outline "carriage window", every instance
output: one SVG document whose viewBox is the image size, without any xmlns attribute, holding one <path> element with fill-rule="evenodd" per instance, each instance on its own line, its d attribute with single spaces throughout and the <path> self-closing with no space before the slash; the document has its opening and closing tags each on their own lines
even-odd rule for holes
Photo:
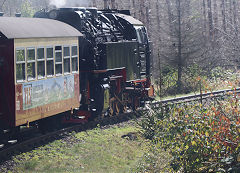
<svg viewBox="0 0 240 173">
<path fill-rule="evenodd" d="M 27 51 L 27 80 L 34 80 L 36 75 L 35 74 L 35 49 L 33 48 L 28 48 Z"/>
<path fill-rule="evenodd" d="M 70 73 L 70 47 L 64 47 L 64 73 L 66 74 Z"/>
<path fill-rule="evenodd" d="M 37 71 L 38 79 L 41 79 L 45 77 L 45 63 L 44 52 L 44 48 L 38 48 L 37 51 Z"/>
<path fill-rule="evenodd" d="M 20 49 L 16 50 L 16 80 L 17 82 L 21 82 L 25 80 L 25 50 L 23 49 Z"/>
<path fill-rule="evenodd" d="M 54 74 L 54 61 L 53 52 L 53 48 L 51 47 L 46 49 L 47 51 L 47 74 L 48 78 L 49 76 L 53 76 Z"/>
<path fill-rule="evenodd" d="M 62 73 L 62 47 L 60 46 L 56 46 L 55 49 L 55 67 L 56 75 L 61 75 Z"/>
<path fill-rule="evenodd" d="M 72 46 L 72 58 L 71 56 L 72 60 L 72 72 L 77 72 L 78 70 L 78 55 L 77 46 Z"/>
</svg>

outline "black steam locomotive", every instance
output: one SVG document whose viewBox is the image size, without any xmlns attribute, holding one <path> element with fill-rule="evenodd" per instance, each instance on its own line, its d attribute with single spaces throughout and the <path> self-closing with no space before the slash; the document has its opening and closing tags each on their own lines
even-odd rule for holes
<svg viewBox="0 0 240 173">
<path fill-rule="evenodd" d="M 61 21 L 72 26 L 82 33 L 84 37 L 79 38 L 80 89 L 81 97 L 81 104 L 80 109 L 85 111 L 90 110 L 93 117 L 107 111 L 111 114 L 117 114 L 124 111 L 128 107 L 134 109 L 144 104 L 144 102 L 153 96 L 153 90 L 150 79 L 150 50 L 149 41 L 146 30 L 142 22 L 139 21 L 130 16 L 130 12 L 127 10 L 98 10 L 95 8 L 80 8 L 65 8 L 55 9 L 48 12 L 44 11 L 37 12 L 34 17 L 44 18 L 48 18 Z"/>
</svg>

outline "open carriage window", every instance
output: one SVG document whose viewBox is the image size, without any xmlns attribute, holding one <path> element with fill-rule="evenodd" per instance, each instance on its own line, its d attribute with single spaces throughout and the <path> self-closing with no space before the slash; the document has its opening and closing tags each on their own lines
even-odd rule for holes
<svg viewBox="0 0 240 173">
<path fill-rule="evenodd" d="M 72 54 L 71 58 L 72 62 L 72 72 L 77 72 L 78 70 L 78 53 L 77 46 L 72 46 L 71 50 L 72 48 Z"/>
<path fill-rule="evenodd" d="M 35 56 L 35 49 L 33 48 L 27 48 L 27 79 L 28 81 L 33 80 L 34 80 L 36 76 L 35 69 L 35 59 L 36 61 Z"/>
<path fill-rule="evenodd" d="M 19 82 L 23 82 L 25 79 L 25 49 L 16 49 L 16 81 Z"/>
<path fill-rule="evenodd" d="M 46 78 L 45 77 L 45 59 L 44 48 L 37 48 L 37 71 L 38 79 Z"/>
</svg>

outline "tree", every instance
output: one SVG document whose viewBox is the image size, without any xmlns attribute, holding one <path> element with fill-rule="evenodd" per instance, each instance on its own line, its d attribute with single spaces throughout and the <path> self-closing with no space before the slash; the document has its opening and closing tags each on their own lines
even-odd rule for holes
<svg viewBox="0 0 240 173">
<path fill-rule="evenodd" d="M 160 33 L 162 37 L 161 37 L 163 42 L 162 45 L 166 45 L 161 50 L 161 55 L 165 60 L 166 63 L 177 69 L 177 91 L 182 93 L 183 89 L 183 83 L 182 78 L 184 69 L 189 66 L 197 62 L 200 63 L 199 58 L 201 53 L 201 48 L 203 41 L 201 34 L 202 33 L 201 26 L 201 19 L 199 13 L 195 11 L 194 7 L 196 5 L 195 1 L 185 0 L 180 1 L 178 0 L 165 0 L 165 5 L 164 3 L 162 7 L 164 11 L 164 8 L 166 13 L 163 17 L 164 24 L 161 28 L 162 32 Z"/>
<path fill-rule="evenodd" d="M 31 4 L 30 0 L 27 0 L 23 2 L 21 6 L 21 11 L 22 17 L 32 17 L 33 16 L 35 12 L 32 7 Z"/>
</svg>

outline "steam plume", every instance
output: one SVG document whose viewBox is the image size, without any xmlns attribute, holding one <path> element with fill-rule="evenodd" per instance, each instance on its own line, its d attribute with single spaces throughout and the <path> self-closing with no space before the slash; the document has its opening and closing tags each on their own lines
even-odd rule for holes
<svg viewBox="0 0 240 173">
<path fill-rule="evenodd" d="M 54 5 L 58 8 L 64 6 L 66 4 L 66 0 L 50 0 L 50 5 Z"/>
<path fill-rule="evenodd" d="M 92 0 L 50 0 L 50 5 L 53 5 L 57 7 L 58 8 L 66 6 L 65 7 L 81 6 L 89 6 L 91 4 Z"/>
</svg>

